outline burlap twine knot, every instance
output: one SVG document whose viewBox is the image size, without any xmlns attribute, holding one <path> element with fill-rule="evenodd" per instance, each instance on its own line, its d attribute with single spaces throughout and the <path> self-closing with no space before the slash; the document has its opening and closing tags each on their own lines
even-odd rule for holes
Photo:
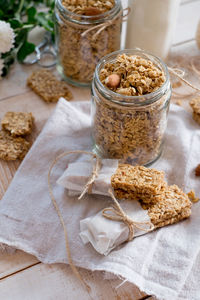
<svg viewBox="0 0 200 300">
<path fill-rule="evenodd" d="M 127 241 L 131 241 L 134 237 L 134 227 L 140 230 L 147 232 L 154 230 L 154 227 L 152 223 L 147 221 L 148 222 L 139 222 L 135 221 L 128 216 L 122 208 L 119 203 L 115 197 L 113 192 L 112 189 L 109 189 L 108 192 L 113 200 L 115 205 L 115 207 L 110 207 L 103 209 L 102 214 L 104 217 L 110 220 L 122 222 L 124 222 L 124 224 L 126 224 L 129 229 L 129 236 Z M 142 227 L 142 225 L 147 225 L 148 227 L 149 228 Z"/>
</svg>

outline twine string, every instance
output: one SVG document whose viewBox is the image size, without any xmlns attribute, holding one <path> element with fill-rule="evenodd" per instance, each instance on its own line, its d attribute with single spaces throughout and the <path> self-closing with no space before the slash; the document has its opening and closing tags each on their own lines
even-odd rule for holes
<svg viewBox="0 0 200 300">
<path fill-rule="evenodd" d="M 84 188 L 81 194 L 78 198 L 78 200 L 81 200 L 86 193 L 87 193 L 91 194 L 92 190 L 92 187 L 95 180 L 98 177 L 99 171 L 101 168 L 101 159 L 96 155 L 92 153 L 93 155 L 93 162 L 95 157 L 96 159 L 96 163 L 93 164 L 93 170 L 91 175 L 89 179 L 88 180 L 88 181 L 84 187 Z"/>
<path fill-rule="evenodd" d="M 183 78 L 184 74 L 184 72 L 182 70 L 175 68 L 168 67 L 169 72 L 180 79 L 183 82 L 187 85 L 194 90 L 195 90 L 200 93 L 200 88 L 199 88 L 192 84 L 190 82 Z"/>
<path fill-rule="evenodd" d="M 194 73 L 197 73 L 195 74 L 200 75 L 200 69 L 199 69 L 196 67 L 195 58 L 193 57 L 190 62 L 191 63 L 191 67 Z"/>
<path fill-rule="evenodd" d="M 93 159 L 96 158 L 96 163 L 93 170 L 92 174 L 89 180 L 84 189 L 86 193 L 89 188 L 93 183 L 97 175 L 98 175 L 98 171 L 100 167 L 100 160 L 94 153 L 86 151 L 78 150 L 74 150 L 76 151 L 68 151 L 61 154 L 56 157 L 52 163 L 49 169 L 48 176 L 48 184 L 49 194 L 55 209 L 57 213 L 64 231 L 65 241 L 65 243 L 67 254 L 69 264 L 72 270 L 75 275 L 80 281 L 89 293 L 91 289 L 89 285 L 85 282 L 80 273 L 74 264 L 72 258 L 69 244 L 68 235 L 67 229 L 62 215 L 55 198 L 53 192 L 53 190 L 51 182 L 51 177 L 52 171 L 54 167 L 60 159 L 70 154 L 85 154 L 92 155 Z"/>
<path fill-rule="evenodd" d="M 150 222 L 139 222 L 135 221 L 128 216 L 124 211 L 115 197 L 112 190 L 110 189 L 109 188 L 108 192 L 110 195 L 113 201 L 114 201 L 115 207 L 110 207 L 103 209 L 102 214 L 104 217 L 110 220 L 116 221 L 120 221 L 124 222 L 124 224 L 128 226 L 129 232 L 129 236 L 127 241 L 131 241 L 134 238 L 135 234 L 134 228 L 147 232 L 154 230 L 154 225 Z M 146 227 L 142 226 L 145 225 Z"/>
<path fill-rule="evenodd" d="M 122 23 L 128 20 L 127 19 L 127 18 L 130 13 L 131 10 L 130 7 L 126 7 L 128 8 L 123 9 L 122 14 L 119 18 L 119 15 L 118 15 L 113 19 L 101 24 L 99 24 L 89 28 L 81 34 L 81 37 L 85 37 L 86 35 L 94 30 L 96 30 L 98 31 L 94 34 L 93 39 L 94 41 L 98 37 L 100 33 L 108 27 L 118 22 L 119 20 Z M 124 13 L 125 11 L 125 15 Z"/>
</svg>

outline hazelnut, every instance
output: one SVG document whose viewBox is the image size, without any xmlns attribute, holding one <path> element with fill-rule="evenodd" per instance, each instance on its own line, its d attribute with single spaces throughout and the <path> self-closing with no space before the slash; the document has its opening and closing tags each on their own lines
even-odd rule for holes
<svg viewBox="0 0 200 300">
<path fill-rule="evenodd" d="M 195 174 L 196 176 L 200 176 L 200 164 L 196 167 L 195 172 Z"/>
<path fill-rule="evenodd" d="M 94 16 L 99 15 L 103 12 L 98 8 L 94 7 L 87 7 L 86 9 L 85 7 L 84 14 L 84 15 L 89 16 Z"/>
<path fill-rule="evenodd" d="M 112 74 L 110 75 L 106 78 L 105 83 L 108 87 L 112 88 L 116 88 L 120 85 L 121 77 L 117 74 Z"/>
</svg>

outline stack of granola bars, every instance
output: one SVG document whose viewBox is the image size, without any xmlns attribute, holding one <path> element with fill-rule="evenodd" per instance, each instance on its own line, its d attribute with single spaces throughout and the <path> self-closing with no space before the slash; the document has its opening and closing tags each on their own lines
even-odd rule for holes
<svg viewBox="0 0 200 300">
<path fill-rule="evenodd" d="M 148 210 L 148 214 L 152 222 L 156 228 L 165 226 L 171 224 L 175 223 L 181 220 L 189 217 L 191 213 L 191 203 L 188 197 L 178 186 L 174 185 L 168 186 L 164 179 L 164 172 L 153 169 L 146 168 L 142 166 L 133 166 L 126 164 L 120 164 L 116 172 L 111 179 L 111 183 L 116 195 L 120 199 L 139 200 L 143 208 Z"/>
</svg>

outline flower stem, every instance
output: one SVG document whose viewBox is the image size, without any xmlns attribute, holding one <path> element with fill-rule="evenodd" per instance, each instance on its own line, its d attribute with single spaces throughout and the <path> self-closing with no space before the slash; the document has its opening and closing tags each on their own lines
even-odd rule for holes
<svg viewBox="0 0 200 300">
<path fill-rule="evenodd" d="M 24 0 L 21 0 L 19 6 L 19 7 L 16 13 L 16 18 L 20 19 L 20 14 L 22 10 L 24 4 Z"/>
</svg>

